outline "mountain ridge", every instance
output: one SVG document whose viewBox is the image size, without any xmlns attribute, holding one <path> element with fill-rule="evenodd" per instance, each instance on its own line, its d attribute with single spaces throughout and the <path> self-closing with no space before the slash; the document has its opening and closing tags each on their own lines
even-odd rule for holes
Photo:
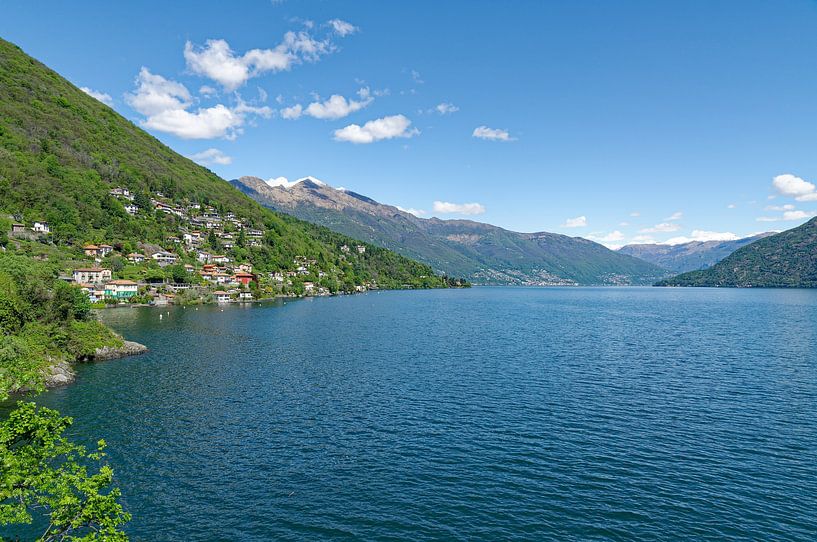
<svg viewBox="0 0 817 542">
<path fill-rule="evenodd" d="M 478 284 L 559 285 L 594 284 L 649 284 L 666 275 L 665 271 L 651 264 L 624 254 L 619 254 L 591 241 L 548 232 L 518 233 L 489 224 L 462 219 L 421 218 L 391 205 L 380 203 L 369 197 L 349 190 L 333 188 L 325 183 L 317 184 L 311 176 L 294 182 L 272 186 L 261 178 L 246 176 L 229 182 L 265 206 L 393 250 L 432 266 L 436 271 L 464 277 Z"/>
<path fill-rule="evenodd" d="M 660 244 L 637 244 L 625 245 L 617 251 L 652 263 L 675 273 L 681 273 L 708 268 L 725 258 L 738 249 L 760 239 L 774 234 L 767 232 L 735 240 L 709 241 L 693 241 L 674 245 Z"/>
<path fill-rule="evenodd" d="M 756 287 L 813 288 L 817 287 L 817 217 L 801 225 L 783 232 L 760 239 L 736 251 L 709 269 L 689 272 L 657 282 L 658 286 L 746 287 Z"/>
</svg>

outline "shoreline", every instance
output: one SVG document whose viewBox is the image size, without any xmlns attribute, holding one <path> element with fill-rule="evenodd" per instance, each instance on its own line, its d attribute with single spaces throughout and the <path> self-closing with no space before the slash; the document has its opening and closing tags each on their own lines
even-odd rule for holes
<svg viewBox="0 0 817 542">
<path fill-rule="evenodd" d="M 122 346 L 112 347 L 107 346 L 97 349 L 92 357 L 87 359 L 79 359 L 72 362 L 64 360 L 50 366 L 46 369 L 47 373 L 44 380 L 44 387 L 48 390 L 69 385 L 76 381 L 76 374 L 75 365 L 81 363 L 91 363 L 107 361 L 133 356 L 141 355 L 149 351 L 148 347 L 140 343 L 123 339 Z M 30 390 L 19 390 L 15 393 L 25 393 Z"/>
</svg>

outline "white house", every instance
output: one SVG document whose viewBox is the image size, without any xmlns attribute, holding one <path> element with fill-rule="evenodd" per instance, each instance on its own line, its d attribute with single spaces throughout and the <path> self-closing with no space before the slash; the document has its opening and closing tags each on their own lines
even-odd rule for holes
<svg viewBox="0 0 817 542">
<path fill-rule="evenodd" d="M 225 303 L 230 302 L 230 294 L 224 291 L 217 291 L 213 293 L 213 294 L 215 298 L 218 303 Z"/>
<path fill-rule="evenodd" d="M 139 211 L 139 207 L 133 204 L 129 203 L 124 206 L 125 209 L 128 214 L 132 215 L 136 215 Z"/>
<path fill-rule="evenodd" d="M 178 258 L 175 254 L 169 252 L 161 251 L 155 253 L 151 255 L 152 259 L 154 260 L 162 267 L 173 264 L 175 264 Z"/>
<path fill-rule="evenodd" d="M 146 257 L 142 254 L 138 253 L 132 253 L 128 254 L 127 259 L 133 263 L 140 263 L 144 261 Z"/>
<path fill-rule="evenodd" d="M 239 300 L 242 301 L 251 301 L 253 300 L 253 296 L 251 292 L 247 291 L 241 291 L 239 295 Z"/>
<path fill-rule="evenodd" d="M 224 255 L 211 255 L 210 260 L 213 263 L 229 263 L 230 261 L 229 257 L 228 257 Z"/>
<path fill-rule="evenodd" d="M 111 270 L 102 268 L 80 268 L 73 271 L 72 276 L 75 282 L 79 284 L 101 284 L 110 280 L 112 276 Z"/>
<path fill-rule="evenodd" d="M 46 222 L 42 222 L 36 221 L 38 222 L 34 222 L 32 229 L 35 233 L 42 233 L 46 234 L 50 233 L 50 225 Z"/>
</svg>

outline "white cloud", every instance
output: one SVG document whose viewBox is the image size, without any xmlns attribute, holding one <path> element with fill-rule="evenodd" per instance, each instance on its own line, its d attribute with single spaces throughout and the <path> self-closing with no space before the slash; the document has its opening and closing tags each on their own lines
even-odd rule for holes
<svg viewBox="0 0 817 542">
<path fill-rule="evenodd" d="M 232 157 L 225 154 L 220 150 L 215 148 L 210 148 L 200 152 L 189 156 L 189 158 L 198 163 L 204 165 L 228 165 L 232 163 Z"/>
<path fill-rule="evenodd" d="M 630 215 L 632 217 L 638 217 L 640 216 L 640 212 L 634 211 L 635 212 L 631 212 Z"/>
<path fill-rule="evenodd" d="M 90 96 L 107 105 L 112 107 L 113 103 L 112 97 L 109 94 L 91 89 L 87 87 L 80 87 L 80 91 L 81 90 Z"/>
<path fill-rule="evenodd" d="M 356 124 L 352 124 L 340 129 L 334 131 L 334 139 L 338 141 L 344 141 L 359 144 L 367 144 L 383 140 L 397 138 L 409 138 L 421 133 L 415 128 L 410 128 L 412 122 L 403 115 L 393 115 L 366 122 L 363 126 Z"/>
<path fill-rule="evenodd" d="M 193 101 L 190 93 L 184 85 L 152 73 L 148 69 L 143 67 L 137 77 L 135 91 L 125 95 L 125 100 L 132 108 L 146 117 L 141 123 L 144 127 L 173 134 L 184 139 L 208 139 L 222 137 L 233 139 L 239 134 L 248 114 L 252 114 L 267 117 L 271 114 L 271 110 L 264 107 L 260 108 L 247 105 L 238 97 L 238 105 L 233 109 L 222 104 L 190 111 Z"/>
<path fill-rule="evenodd" d="M 674 232 L 680 230 L 680 225 L 673 223 L 665 222 L 656 225 L 650 228 L 646 228 L 639 231 L 641 233 L 649 233 L 670 232 Z"/>
<path fill-rule="evenodd" d="M 683 217 L 683 213 L 680 211 L 674 213 L 670 216 L 664 219 L 666 221 L 674 221 L 679 220 Z"/>
<path fill-rule="evenodd" d="M 586 216 L 580 216 L 573 218 L 568 218 L 560 227 L 567 228 L 572 228 L 583 227 L 587 226 L 587 220 Z"/>
<path fill-rule="evenodd" d="M 514 141 L 516 138 L 512 138 L 507 130 L 490 128 L 484 125 L 482 125 L 474 129 L 471 136 L 473 137 L 485 140 L 500 141 Z"/>
<path fill-rule="evenodd" d="M 620 231 L 616 230 L 604 235 L 597 233 L 588 235 L 587 238 L 600 243 L 612 250 L 616 250 L 622 246 L 621 242 L 624 238 L 624 234 Z"/>
<path fill-rule="evenodd" d="M 404 208 L 400 206 L 396 206 L 398 210 L 420 217 L 426 215 L 427 211 L 419 209 L 409 208 Z"/>
<path fill-rule="evenodd" d="M 309 116 L 319 119 L 336 120 L 347 116 L 368 106 L 374 99 L 371 95 L 368 88 L 363 88 L 358 91 L 361 100 L 348 99 L 343 96 L 335 94 L 323 102 L 317 101 L 311 103 L 304 109 L 299 103 L 294 106 L 285 108 L 280 111 L 284 119 L 296 119 L 303 115 Z"/>
<path fill-rule="evenodd" d="M 341 38 L 359 31 L 359 28 L 347 22 L 340 19 L 333 19 L 327 22 L 332 28 Z"/>
<path fill-rule="evenodd" d="M 734 209 L 738 206 L 735 204 L 728 204 L 727 207 L 729 209 Z"/>
<path fill-rule="evenodd" d="M 433 206 L 433 211 L 437 213 L 471 215 L 477 215 L 485 213 L 486 209 L 481 203 L 462 203 L 462 204 L 440 201 L 434 201 Z"/>
<path fill-rule="evenodd" d="M 690 236 L 680 236 L 668 239 L 659 244 L 670 245 L 675 245 L 698 241 L 700 242 L 737 240 L 741 238 L 732 232 L 718 232 L 702 230 L 693 230 Z"/>
<path fill-rule="evenodd" d="M 434 110 L 441 115 L 451 114 L 459 111 L 459 107 L 458 107 L 451 103 L 444 102 L 435 106 Z"/>
<path fill-rule="evenodd" d="M 293 65 L 305 62 L 315 62 L 325 55 L 335 51 L 336 47 L 329 36 L 318 40 L 307 31 L 289 32 L 285 34 L 281 42 L 272 49 L 253 49 L 239 55 L 233 51 L 225 39 L 208 39 L 203 46 L 198 46 L 189 41 L 185 43 L 184 56 L 189 71 L 216 81 L 229 91 L 235 90 L 244 84 L 251 78 L 256 77 L 268 72 L 273 73 L 289 70 Z M 336 35 L 342 37 L 352 33 L 357 30 L 352 24 L 334 18 L 328 24 Z"/>
<path fill-rule="evenodd" d="M 281 114 L 282 118 L 290 120 L 294 120 L 299 118 L 302 114 L 303 108 L 300 104 L 296 104 L 296 105 L 289 107 L 281 109 Z"/>
<path fill-rule="evenodd" d="M 199 90 L 199 94 L 206 97 L 210 97 L 214 96 L 218 94 L 218 91 L 214 88 L 208 85 L 202 85 Z"/>
<path fill-rule="evenodd" d="M 783 204 L 785 205 L 773 206 L 775 205 L 766 206 L 764 210 L 771 211 L 775 211 L 779 212 L 795 210 L 795 205 L 791 204 Z"/>
<path fill-rule="evenodd" d="M 273 187 L 277 187 L 279 186 L 285 188 L 290 188 L 299 182 L 298 180 L 290 182 L 286 177 L 281 176 L 281 177 L 267 179 L 266 182 L 267 184 Z"/>
<path fill-rule="evenodd" d="M 772 185 L 781 195 L 794 198 L 798 201 L 817 201 L 817 188 L 814 184 L 792 174 L 784 174 L 774 177 Z"/>
<path fill-rule="evenodd" d="M 767 216 L 758 217 L 756 220 L 760 222 L 768 222 L 791 221 L 798 221 L 813 218 L 811 217 L 817 216 L 817 212 L 813 211 L 790 210 L 783 212 L 783 215 L 773 217 Z"/>
<path fill-rule="evenodd" d="M 630 225 L 630 223 L 626 221 L 623 221 L 619 223 L 620 228 L 621 227 L 626 227 Z"/>
<path fill-rule="evenodd" d="M 651 236 L 647 235 L 639 235 L 631 238 L 630 244 L 654 244 L 656 243 L 655 239 Z"/>
</svg>

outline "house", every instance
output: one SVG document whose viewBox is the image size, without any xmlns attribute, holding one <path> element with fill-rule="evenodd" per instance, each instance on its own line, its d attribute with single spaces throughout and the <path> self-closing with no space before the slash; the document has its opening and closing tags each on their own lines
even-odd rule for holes
<svg viewBox="0 0 817 542">
<path fill-rule="evenodd" d="M 126 188 L 117 187 L 110 190 L 110 195 L 119 198 L 125 199 L 130 201 L 134 201 L 134 195 Z"/>
<path fill-rule="evenodd" d="M 83 247 L 83 250 L 86 256 L 93 257 L 97 259 L 101 259 L 105 257 L 113 251 L 113 247 L 105 244 L 101 245 L 88 244 Z"/>
<path fill-rule="evenodd" d="M 359 254 L 364 254 L 366 250 L 366 247 L 362 245 L 356 245 L 356 249 Z"/>
<path fill-rule="evenodd" d="M 137 253 L 131 253 L 127 255 L 127 259 L 131 262 L 137 264 L 142 262 L 145 260 L 145 256 L 143 254 Z"/>
<path fill-rule="evenodd" d="M 263 231 L 256 229 L 249 229 L 246 233 L 247 236 L 252 238 L 253 237 L 258 238 L 263 236 Z"/>
<path fill-rule="evenodd" d="M 305 293 L 310 293 L 314 292 L 315 288 L 315 286 L 313 282 L 304 282 L 303 284 Z"/>
<path fill-rule="evenodd" d="M 213 295 L 218 303 L 226 303 L 230 302 L 230 294 L 224 291 L 217 291 L 213 293 Z"/>
<path fill-rule="evenodd" d="M 138 285 L 136 282 L 128 280 L 115 280 L 108 282 L 105 286 L 104 295 L 106 299 L 125 300 L 129 299 L 138 293 Z"/>
<path fill-rule="evenodd" d="M 129 203 L 129 204 L 124 205 L 124 208 L 127 213 L 131 215 L 135 215 L 139 212 L 139 207 L 133 204 Z"/>
<path fill-rule="evenodd" d="M 238 265 L 237 270 L 243 272 L 248 273 L 252 273 L 253 269 L 253 268 L 252 264 L 248 263 L 242 263 Z"/>
<path fill-rule="evenodd" d="M 210 253 L 206 252 L 199 252 L 197 256 L 198 260 L 203 263 L 207 263 L 211 262 L 212 256 Z"/>
<path fill-rule="evenodd" d="M 35 233 L 41 233 L 46 234 L 50 233 L 50 225 L 46 222 L 42 222 L 36 221 L 38 222 L 34 222 L 32 229 Z"/>
<path fill-rule="evenodd" d="M 189 264 L 185 264 L 184 267 L 186 272 L 188 273 L 192 273 L 195 271 L 195 267 L 193 265 Z"/>
<path fill-rule="evenodd" d="M 211 255 L 210 260 L 211 262 L 216 263 L 228 263 L 231 261 L 230 260 L 227 256 L 223 255 Z"/>
<path fill-rule="evenodd" d="M 239 293 L 239 300 L 242 301 L 251 301 L 253 300 L 253 296 L 251 292 L 247 291 L 243 291 Z"/>
<path fill-rule="evenodd" d="M 151 255 L 151 258 L 158 263 L 160 267 L 166 267 L 164 266 L 175 264 L 178 258 L 175 254 L 168 252 L 163 251 L 159 251 Z"/>
<path fill-rule="evenodd" d="M 257 280 L 255 275 L 251 273 L 241 272 L 237 272 L 233 275 L 236 281 L 244 286 L 249 286 L 250 283 Z"/>
<path fill-rule="evenodd" d="M 112 275 L 111 270 L 102 268 L 80 268 L 73 271 L 72 276 L 74 281 L 79 284 L 102 284 L 111 279 Z"/>
<path fill-rule="evenodd" d="M 345 253 L 349 253 L 350 251 L 350 250 L 349 246 L 344 244 L 340 248 L 341 252 Z"/>
<path fill-rule="evenodd" d="M 11 227 L 11 233 L 13 234 L 22 233 L 26 231 L 25 225 L 21 223 L 13 223 Z"/>
<path fill-rule="evenodd" d="M 87 294 L 90 302 L 95 303 L 102 301 L 104 298 L 104 291 L 105 290 L 91 284 L 80 284 L 80 289 Z"/>
</svg>

